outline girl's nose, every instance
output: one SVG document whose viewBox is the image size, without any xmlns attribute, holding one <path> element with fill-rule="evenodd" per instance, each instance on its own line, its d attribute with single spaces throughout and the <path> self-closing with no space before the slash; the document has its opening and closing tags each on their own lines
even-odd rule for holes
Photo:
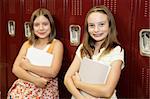
<svg viewBox="0 0 150 99">
<path fill-rule="evenodd" d="M 42 30 L 43 29 L 43 25 L 40 25 L 39 29 Z"/>
<path fill-rule="evenodd" d="M 99 30 L 98 26 L 95 26 L 94 29 L 95 33 L 96 32 Z"/>
</svg>

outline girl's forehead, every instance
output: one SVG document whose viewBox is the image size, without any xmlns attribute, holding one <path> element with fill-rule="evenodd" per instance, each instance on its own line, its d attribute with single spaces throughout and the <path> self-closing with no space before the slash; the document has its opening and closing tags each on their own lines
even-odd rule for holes
<svg viewBox="0 0 150 99">
<path fill-rule="evenodd" d="M 88 22 L 94 22 L 101 21 L 99 22 L 104 21 L 108 20 L 107 15 L 103 13 L 99 12 L 93 12 L 91 13 L 90 13 L 87 19 Z"/>
<path fill-rule="evenodd" d="M 34 21 L 49 21 L 45 16 L 41 15 L 39 16 L 37 16 Z"/>
<path fill-rule="evenodd" d="M 43 15 L 40 15 L 36 17 L 36 19 L 41 18 L 47 18 Z"/>
</svg>

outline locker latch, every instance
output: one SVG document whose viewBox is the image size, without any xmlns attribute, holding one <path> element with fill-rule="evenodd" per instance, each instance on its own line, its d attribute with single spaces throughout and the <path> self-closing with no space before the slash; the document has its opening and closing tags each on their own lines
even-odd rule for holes
<svg viewBox="0 0 150 99">
<path fill-rule="evenodd" d="M 150 29 L 143 29 L 139 32 L 140 42 L 139 40 L 140 48 L 140 53 L 142 56 L 146 56 L 150 57 Z"/>
<path fill-rule="evenodd" d="M 10 36 L 15 36 L 15 21 L 13 20 L 9 20 L 8 23 L 8 32 Z"/>
</svg>

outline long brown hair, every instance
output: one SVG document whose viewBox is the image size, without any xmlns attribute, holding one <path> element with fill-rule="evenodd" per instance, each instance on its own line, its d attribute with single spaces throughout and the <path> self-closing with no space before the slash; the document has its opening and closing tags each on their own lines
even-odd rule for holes
<svg viewBox="0 0 150 99">
<path fill-rule="evenodd" d="M 51 43 L 56 36 L 56 30 L 53 18 L 52 17 L 52 16 L 48 10 L 44 8 L 40 8 L 36 10 L 32 13 L 32 15 L 30 21 L 30 26 L 31 36 L 29 37 L 29 41 L 32 45 L 33 41 L 34 43 L 37 38 L 38 40 L 38 38 L 34 33 L 33 25 L 36 18 L 41 15 L 45 16 L 49 21 L 50 22 L 51 32 L 49 36 L 49 43 Z"/>
<path fill-rule="evenodd" d="M 85 57 L 84 56 L 91 58 L 93 56 L 95 48 L 94 46 L 96 41 L 91 37 L 88 31 L 88 24 L 87 20 L 89 15 L 94 12 L 97 12 L 102 13 L 107 15 L 109 23 L 110 32 L 109 32 L 107 37 L 99 50 L 99 52 L 101 48 L 105 48 L 105 49 L 102 53 L 100 57 L 105 55 L 109 53 L 111 50 L 112 49 L 116 47 L 117 45 L 121 45 L 120 44 L 118 41 L 117 37 L 117 33 L 115 21 L 113 16 L 111 12 L 106 6 L 102 5 L 98 6 L 96 6 L 90 9 L 87 14 L 85 19 L 84 30 L 83 45 L 83 47 L 81 49 L 81 57 Z"/>
</svg>

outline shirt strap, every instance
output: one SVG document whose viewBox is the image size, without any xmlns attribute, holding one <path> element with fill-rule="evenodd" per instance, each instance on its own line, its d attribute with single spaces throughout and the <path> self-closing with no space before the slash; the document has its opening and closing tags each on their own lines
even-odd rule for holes
<svg viewBox="0 0 150 99">
<path fill-rule="evenodd" d="M 26 40 L 26 48 L 29 48 L 31 45 L 28 40 L 27 42 Z"/>
<path fill-rule="evenodd" d="M 50 53 L 52 53 L 54 47 L 55 41 L 56 40 L 53 40 L 50 46 L 51 47 L 49 47 L 47 52 Z"/>
</svg>

